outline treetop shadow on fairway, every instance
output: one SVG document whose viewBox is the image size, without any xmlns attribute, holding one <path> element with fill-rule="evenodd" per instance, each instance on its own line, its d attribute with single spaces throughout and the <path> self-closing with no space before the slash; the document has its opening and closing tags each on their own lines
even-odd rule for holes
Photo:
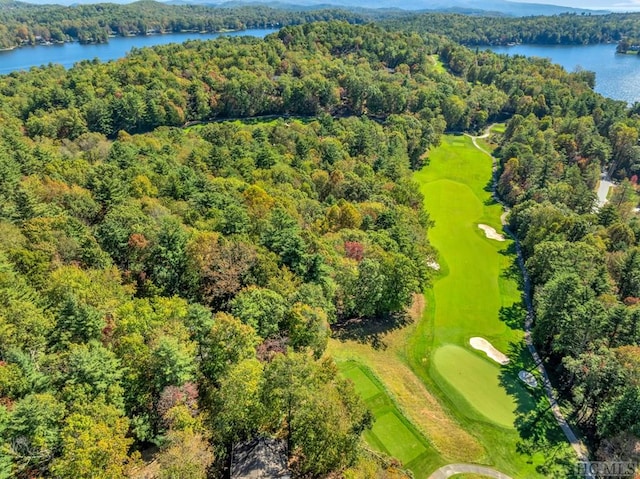
<svg viewBox="0 0 640 479">
<path fill-rule="evenodd" d="M 363 344 L 367 344 L 378 350 L 382 350 L 386 349 L 387 345 L 384 341 L 384 336 L 390 332 L 404 327 L 411 323 L 412 319 L 408 313 L 402 312 L 382 317 L 370 318 L 354 318 L 338 322 L 332 326 L 333 337 L 341 341 L 353 340 Z"/>
<path fill-rule="evenodd" d="M 520 267 L 517 260 L 517 257 L 513 257 L 513 259 L 507 268 L 506 268 L 501 272 L 501 276 L 507 280 L 512 281 L 516 283 L 519 291 L 523 291 L 524 287 L 524 281 Z M 515 243 L 512 243 L 506 248 L 498 252 L 501 254 L 508 257 L 513 255 L 515 250 Z"/>
<path fill-rule="evenodd" d="M 494 182 L 493 175 L 491 179 L 491 180 L 487 182 L 483 188 L 483 191 L 487 192 L 492 194 L 491 197 L 484 202 L 485 205 L 493 205 L 498 204 L 498 203 L 493 195 L 494 189 Z"/>
<path fill-rule="evenodd" d="M 518 302 L 508 306 L 502 306 L 499 311 L 499 320 L 507 325 L 510 329 L 517 330 L 521 330 L 524 324 L 527 314 L 527 312 L 523 304 Z"/>
<path fill-rule="evenodd" d="M 524 414 L 530 411 L 535 406 L 538 396 L 544 398 L 544 392 L 540 386 L 537 388 L 531 388 L 527 386 L 519 379 L 518 374 L 523 369 L 529 369 L 534 366 L 532 357 L 529 354 L 523 342 L 511 342 L 508 349 L 509 363 L 501 367 L 499 377 L 500 385 L 516 400 L 516 415 Z"/>
</svg>

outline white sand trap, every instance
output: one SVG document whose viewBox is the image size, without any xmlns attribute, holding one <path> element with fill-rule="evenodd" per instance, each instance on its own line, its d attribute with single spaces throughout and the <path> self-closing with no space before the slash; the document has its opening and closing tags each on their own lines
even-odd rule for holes
<svg viewBox="0 0 640 479">
<path fill-rule="evenodd" d="M 472 337 L 469 342 L 471 346 L 475 349 L 485 352 L 489 358 L 490 358 L 502 365 L 505 365 L 509 363 L 509 358 L 504 354 L 496 349 L 490 342 L 483 338 L 479 337 Z"/>
<path fill-rule="evenodd" d="M 523 370 L 521 370 L 518 374 L 519 378 L 529 386 L 533 388 L 536 388 L 538 384 L 536 378 L 530 372 Z"/>
<path fill-rule="evenodd" d="M 494 228 L 484 224 L 478 224 L 478 227 L 484 231 L 487 238 L 499 241 L 505 241 L 505 239 L 503 235 L 496 232 Z"/>
<path fill-rule="evenodd" d="M 438 262 L 434 260 L 431 260 L 427 262 L 427 266 L 437 271 L 441 270 L 440 269 L 440 266 Z"/>
</svg>

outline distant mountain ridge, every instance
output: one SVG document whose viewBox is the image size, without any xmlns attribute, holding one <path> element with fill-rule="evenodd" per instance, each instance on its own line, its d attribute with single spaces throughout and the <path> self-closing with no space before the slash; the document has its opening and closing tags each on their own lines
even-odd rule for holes
<svg viewBox="0 0 640 479">
<path fill-rule="evenodd" d="M 178 5 L 194 5 L 222 7 L 233 7 L 259 5 L 291 10 L 303 10 L 327 8 L 353 9 L 410 11 L 414 12 L 423 11 L 470 14 L 520 16 L 555 15 L 566 13 L 575 14 L 598 14 L 611 13 L 606 10 L 599 10 L 533 3 L 522 3 L 506 0 L 380 0 L 373 2 L 369 0 L 252 0 L 167 0 L 162 3 Z M 99 0 L 31 0 L 26 3 L 37 4 L 50 4 L 73 5 L 96 3 L 112 3 L 123 4 L 130 3 L 135 0 L 111 0 L 107 2 Z M 0 3 L 11 3 L 4 0 L 0 0 Z"/>
<path fill-rule="evenodd" d="M 599 10 L 533 3 L 522 3 L 505 0 L 378 0 L 373 7 L 371 0 L 293 0 L 288 4 L 306 7 L 352 8 L 377 9 L 393 9 L 409 11 L 426 11 L 470 13 L 478 13 L 482 12 L 516 16 L 547 15 L 555 15 L 564 13 L 581 14 L 598 14 L 611 13 L 606 10 Z M 224 6 L 253 4 L 272 5 L 276 2 L 266 0 L 178 0 L 187 3 L 194 3 Z M 286 2 L 277 2 L 281 5 Z"/>
</svg>

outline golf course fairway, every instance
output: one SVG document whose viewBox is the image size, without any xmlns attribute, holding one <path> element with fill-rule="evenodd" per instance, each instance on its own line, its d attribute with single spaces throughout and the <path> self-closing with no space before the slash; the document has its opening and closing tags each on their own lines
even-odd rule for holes
<svg viewBox="0 0 640 479">
<path fill-rule="evenodd" d="M 412 322 L 403 327 L 375 333 L 376 341 L 332 338 L 327 351 L 336 360 L 343 375 L 353 380 L 357 390 L 374 412 L 374 427 L 365 436 L 371 446 L 389 454 L 397 454 L 417 478 L 428 478 L 437 466 L 455 463 L 483 464 L 512 477 L 545 477 L 536 468 L 548 460 L 548 450 L 523 450 L 519 446 L 522 440 L 516 425 L 523 415 L 534 409 L 543 392 L 529 389 L 518 378 L 518 371 L 534 367 L 524 345 L 523 332 L 525 310 L 519 285 L 520 271 L 517 266 L 514 242 L 504 234 L 501 222 L 502 208 L 491 196 L 492 158 L 475 146 L 470 137 L 461 135 L 444 135 L 441 144 L 429 152 L 428 163 L 413 176 L 424 196 L 424 205 L 434 225 L 428 231 L 430 241 L 438 253 L 439 271 L 435 272 L 432 284 L 410 311 Z M 503 366 L 483 351 L 471 347 L 470 338 L 485 339 L 488 345 L 509 356 L 509 363 Z M 568 446 L 558 429 L 558 435 L 551 429 L 549 442 L 560 449 Z M 384 396 L 394 409 L 375 409 L 375 401 Z"/>
<path fill-rule="evenodd" d="M 482 419 L 507 428 L 513 427 L 517 406 L 516 401 L 499 382 L 500 365 L 470 347 L 469 342 L 470 337 L 483 337 L 500 351 L 508 355 L 512 343 L 520 343 L 523 336 L 522 329 L 512 329 L 500 319 L 501 308 L 510 308 L 522 302 L 516 281 L 504 277 L 515 257 L 508 253 L 512 241 L 502 242 L 487 238 L 478 225 L 486 224 L 501 232 L 501 206 L 493 201 L 489 189 L 491 177 L 491 158 L 474 148 L 470 138 L 463 136 L 448 136 L 443 139 L 443 144 L 431 153 L 428 165 L 415 175 L 425 199 L 425 206 L 435 224 L 429 231 L 431 244 L 438 250 L 443 273 L 434 283 L 433 345 L 429 373 L 457 407 L 467 404 L 461 409 L 471 418 Z"/>
</svg>

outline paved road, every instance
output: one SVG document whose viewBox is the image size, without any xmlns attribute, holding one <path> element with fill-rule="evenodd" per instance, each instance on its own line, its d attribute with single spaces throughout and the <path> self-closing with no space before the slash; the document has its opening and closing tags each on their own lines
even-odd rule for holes
<svg viewBox="0 0 640 479">
<path fill-rule="evenodd" d="M 607 173 L 603 172 L 600 177 L 600 181 L 597 192 L 598 200 L 598 209 L 605 205 L 608 201 L 607 196 L 610 188 L 615 187 L 615 184 L 610 181 Z"/>
<path fill-rule="evenodd" d="M 488 477 L 498 479 L 511 479 L 510 477 L 491 468 L 473 464 L 452 464 L 441 467 L 429 476 L 429 479 L 445 479 L 458 474 L 469 473 Z"/>
<path fill-rule="evenodd" d="M 519 240 L 509 230 L 506 224 L 506 213 L 501 218 L 505 231 L 515 239 L 518 261 L 524 280 L 524 294 L 527 311 L 524 328 L 526 345 L 536 364 L 538 371 L 543 379 L 543 386 L 550 404 L 553 415 L 581 462 L 589 463 L 588 449 L 573 431 L 561 411 L 544 365 L 533 343 L 531 335 L 531 330 L 533 323 L 533 312 L 531 284 L 525 266 Z M 477 144 L 476 139 L 488 137 L 491 127 L 490 126 L 482 136 L 477 137 L 470 136 L 474 144 L 478 149 L 492 158 L 494 166 L 493 197 L 502 205 L 507 213 L 509 208 L 498 198 L 496 190 L 497 179 L 496 175 L 497 161 L 492 155 Z M 585 479 L 595 479 L 594 475 L 589 471 L 591 467 L 585 467 Z M 606 204 L 607 187 L 604 194 L 604 199 Z M 610 183 L 604 178 L 600 183 Z M 448 476 L 437 476 L 443 478 Z"/>
</svg>

